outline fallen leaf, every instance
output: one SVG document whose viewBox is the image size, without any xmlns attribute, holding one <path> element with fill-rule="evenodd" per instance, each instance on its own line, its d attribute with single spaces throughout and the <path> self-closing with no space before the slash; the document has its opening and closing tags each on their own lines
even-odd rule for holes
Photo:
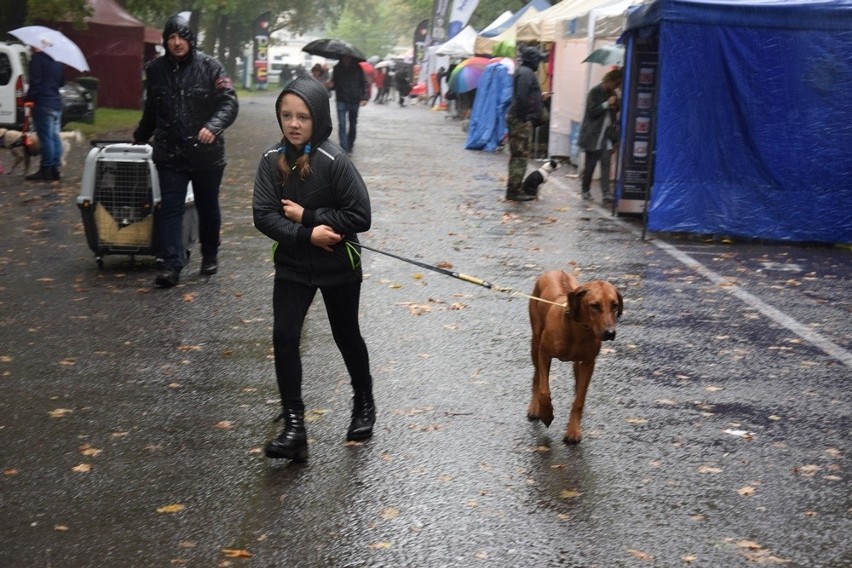
<svg viewBox="0 0 852 568">
<path fill-rule="evenodd" d="M 377 550 L 389 549 L 392 546 L 390 542 L 384 541 L 385 542 L 380 542 L 374 543 L 369 545 L 369 548 Z"/>
<path fill-rule="evenodd" d="M 570 489 L 565 489 L 567 490 L 562 490 L 560 494 L 560 498 L 565 499 L 569 499 L 576 498 L 582 495 L 582 493 L 576 490 Z"/>
<path fill-rule="evenodd" d="M 379 515 L 382 520 L 391 520 L 397 518 L 400 514 L 399 510 L 392 507 L 388 507 L 381 511 L 380 515 Z"/>
<path fill-rule="evenodd" d="M 648 423 L 648 420 L 644 418 L 634 417 L 630 418 L 625 419 L 626 422 L 630 424 L 639 425 L 643 425 Z"/>
<path fill-rule="evenodd" d="M 9 363 L 13 361 L 13 357 L 9 355 L 4 355 L 0 356 L 0 362 L 5 363 Z"/>
<path fill-rule="evenodd" d="M 304 421 L 310 423 L 314 423 L 320 420 L 323 416 L 329 412 L 329 409 L 311 409 L 305 413 Z"/>
<path fill-rule="evenodd" d="M 761 549 L 764 547 L 757 542 L 745 540 L 740 541 L 736 542 L 736 546 L 753 550 Z"/>
<path fill-rule="evenodd" d="M 224 420 L 217 423 L 216 423 L 214 427 L 220 429 L 232 429 L 234 426 L 232 421 L 231 421 Z"/>
<path fill-rule="evenodd" d="M 197 297 L 197 293 L 185 293 L 183 296 L 183 301 L 189 303 L 193 302 L 196 298 Z"/>
<path fill-rule="evenodd" d="M 61 418 L 73 413 L 72 409 L 61 408 L 57 408 L 57 409 L 50 411 L 49 414 L 52 418 Z"/>
<path fill-rule="evenodd" d="M 83 455 L 91 457 L 97 457 L 103 450 L 92 447 L 86 444 L 82 446 L 81 445 L 80 450 Z"/>
<path fill-rule="evenodd" d="M 753 496 L 755 492 L 755 488 L 750 486 L 745 486 L 736 491 L 742 496 Z"/>
<path fill-rule="evenodd" d="M 182 352 L 198 351 L 202 350 L 202 347 L 197 345 L 180 345 L 179 347 L 178 345 L 178 350 Z"/>
<path fill-rule="evenodd" d="M 822 469 L 819 465 L 809 464 L 794 468 L 794 473 L 799 474 L 810 477 L 814 476 L 816 473 Z"/>
<path fill-rule="evenodd" d="M 72 468 L 72 471 L 79 473 L 87 473 L 91 472 L 92 468 L 91 464 L 82 463 Z"/>
<path fill-rule="evenodd" d="M 55 525 L 53 529 L 60 532 L 64 532 L 69 530 L 69 527 L 64 525 Z"/>
<path fill-rule="evenodd" d="M 628 552 L 638 559 L 645 561 L 653 561 L 654 556 L 642 551 L 634 549 L 627 549 Z"/>
<path fill-rule="evenodd" d="M 9 476 L 17 475 L 19 472 L 19 470 L 14 468 L 10 468 L 3 471 L 3 474 Z"/>
<path fill-rule="evenodd" d="M 172 504 L 163 506 L 156 509 L 157 513 L 167 514 L 176 513 L 181 511 L 185 509 L 185 506 L 182 504 Z"/>
<path fill-rule="evenodd" d="M 683 555 L 682 557 L 681 555 L 681 560 L 687 563 L 691 563 L 697 560 L 697 556 L 695 555 Z"/>
<path fill-rule="evenodd" d="M 720 468 L 712 466 L 705 465 L 698 467 L 698 472 L 701 473 L 709 473 L 714 474 L 721 473 L 723 470 Z"/>
<path fill-rule="evenodd" d="M 747 431 L 735 429 L 727 429 L 722 432 L 730 435 L 744 438 L 749 440 L 753 438 L 753 433 Z"/>
<path fill-rule="evenodd" d="M 222 552 L 225 557 L 232 558 L 250 558 L 254 555 L 247 550 L 243 549 L 233 549 L 223 548 Z"/>
<path fill-rule="evenodd" d="M 475 558 L 479 560 L 485 560 L 489 558 L 489 554 L 485 551 L 481 551 L 475 554 Z"/>
</svg>

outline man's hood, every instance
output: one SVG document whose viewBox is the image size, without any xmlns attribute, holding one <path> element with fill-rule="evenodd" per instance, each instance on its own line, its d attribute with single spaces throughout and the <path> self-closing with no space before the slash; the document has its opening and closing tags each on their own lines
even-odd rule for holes
<svg viewBox="0 0 852 568">
<path fill-rule="evenodd" d="M 292 93 L 300 97 L 307 105 L 313 121 L 312 137 L 310 143 L 312 147 L 316 148 L 331 135 L 333 129 L 329 101 L 328 92 L 320 82 L 311 76 L 305 76 L 297 78 L 290 82 L 277 98 L 275 106 L 276 116 L 276 121 L 281 128 L 279 117 L 281 101 L 286 93 Z"/>
<path fill-rule="evenodd" d="M 528 67 L 535 71 L 536 71 L 541 61 L 545 58 L 545 54 L 535 47 L 525 47 L 521 53 L 521 64 Z"/>
<path fill-rule="evenodd" d="M 168 19 L 164 27 L 162 35 L 164 48 L 168 54 L 168 49 L 167 40 L 172 34 L 177 33 L 182 38 L 188 41 L 190 48 L 190 55 L 196 51 L 196 45 L 197 41 L 195 36 L 185 19 L 178 15 L 174 15 Z"/>
</svg>

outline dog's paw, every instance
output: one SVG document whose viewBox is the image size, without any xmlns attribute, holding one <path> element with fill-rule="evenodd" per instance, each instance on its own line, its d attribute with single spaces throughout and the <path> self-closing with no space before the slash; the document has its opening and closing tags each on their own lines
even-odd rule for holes
<svg viewBox="0 0 852 568">
<path fill-rule="evenodd" d="M 566 432 L 563 438 L 563 442 L 568 445 L 575 445 L 580 443 L 582 438 L 581 434 L 579 432 L 575 434 Z"/>
</svg>

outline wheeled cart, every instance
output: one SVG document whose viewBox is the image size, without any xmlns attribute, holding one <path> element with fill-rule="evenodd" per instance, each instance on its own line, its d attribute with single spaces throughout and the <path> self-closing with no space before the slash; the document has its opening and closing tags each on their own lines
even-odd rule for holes
<svg viewBox="0 0 852 568">
<path fill-rule="evenodd" d="M 98 266 L 103 268 L 103 256 L 108 255 L 130 255 L 133 261 L 137 255 L 155 256 L 157 252 L 154 229 L 154 223 L 161 199 L 157 170 L 151 158 L 153 149 L 150 145 L 137 145 L 119 142 L 93 141 L 85 162 L 81 186 L 81 193 L 76 200 L 81 213 L 88 246 L 94 253 Z M 184 246 L 188 257 L 191 244 L 198 239 L 198 223 L 191 183 L 187 195 L 184 223 Z"/>
</svg>

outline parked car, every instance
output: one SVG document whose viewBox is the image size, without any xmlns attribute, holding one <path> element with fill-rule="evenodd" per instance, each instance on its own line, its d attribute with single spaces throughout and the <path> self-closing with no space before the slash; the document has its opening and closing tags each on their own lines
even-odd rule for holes
<svg viewBox="0 0 852 568">
<path fill-rule="evenodd" d="M 29 84 L 28 71 L 30 48 L 21 44 L 0 42 L 0 127 L 19 130 L 23 127 L 24 113 L 24 98 Z M 62 125 L 72 121 L 92 123 L 94 119 L 94 96 L 78 83 L 70 80 L 60 89 L 63 105 Z"/>
<path fill-rule="evenodd" d="M 24 97 L 28 84 L 28 66 L 30 49 L 20 44 L 0 42 L 0 127 L 20 130 L 23 123 L 24 113 Z"/>
<path fill-rule="evenodd" d="M 69 122 L 77 122 L 94 123 L 94 98 L 88 90 L 78 83 L 73 81 L 69 81 L 60 89 L 60 93 L 63 103 L 63 111 L 61 123 L 63 126 Z"/>
</svg>

